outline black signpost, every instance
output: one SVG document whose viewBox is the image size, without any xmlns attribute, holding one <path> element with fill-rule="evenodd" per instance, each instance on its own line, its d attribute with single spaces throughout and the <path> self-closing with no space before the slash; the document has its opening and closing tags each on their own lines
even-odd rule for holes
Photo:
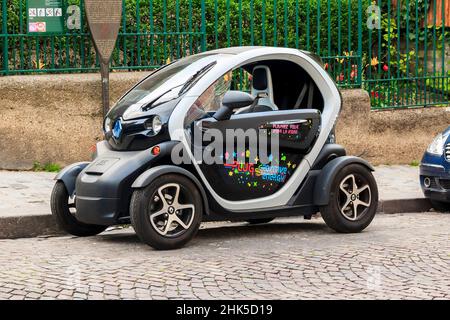
<svg viewBox="0 0 450 320">
<path fill-rule="evenodd" d="M 85 0 L 85 7 L 86 15 L 92 39 L 100 61 L 100 67 L 102 82 L 102 94 L 103 116 L 105 117 L 109 109 L 109 65 L 112 53 L 114 49 L 120 26 L 122 10 L 122 0 Z"/>
</svg>

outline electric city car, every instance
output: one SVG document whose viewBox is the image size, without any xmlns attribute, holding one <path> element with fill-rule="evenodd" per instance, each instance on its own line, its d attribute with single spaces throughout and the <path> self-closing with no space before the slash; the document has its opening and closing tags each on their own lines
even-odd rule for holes
<svg viewBox="0 0 450 320">
<path fill-rule="evenodd" d="M 450 126 L 445 131 L 437 135 L 427 149 L 423 156 L 420 166 L 420 183 L 424 194 L 426 198 L 429 198 L 434 209 L 444 212 L 450 212 Z"/>
<path fill-rule="evenodd" d="M 63 169 L 57 176 L 51 200 L 52 211 L 60 226 L 69 233 L 78 236 L 91 236 L 101 232 L 111 225 L 131 223 L 140 240 L 157 249 L 172 249 L 181 247 L 195 235 L 202 221 L 246 221 L 252 224 L 265 223 L 282 216 L 302 216 L 307 219 L 319 212 L 329 227 L 341 233 L 360 232 L 368 226 L 374 217 L 378 200 L 378 189 L 372 173 L 374 169 L 365 159 L 347 155 L 343 147 L 335 143 L 334 127 L 341 108 L 341 96 L 334 82 L 323 68 L 320 58 L 310 53 L 295 49 L 266 47 L 235 47 L 211 51 L 189 56 L 173 62 L 152 73 L 129 90 L 111 109 L 104 120 L 105 140 L 97 143 L 93 161 L 73 164 Z M 225 135 L 230 131 L 236 133 L 222 153 L 217 147 L 212 158 L 224 161 L 203 161 L 195 155 L 208 152 L 212 138 L 206 138 L 213 131 Z M 258 132 L 256 149 L 238 148 L 240 138 L 248 147 L 252 130 Z"/>
</svg>

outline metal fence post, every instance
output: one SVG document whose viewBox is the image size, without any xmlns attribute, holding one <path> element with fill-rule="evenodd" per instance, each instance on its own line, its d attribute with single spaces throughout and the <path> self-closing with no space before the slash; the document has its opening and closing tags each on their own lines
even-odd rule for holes
<svg viewBox="0 0 450 320">
<path fill-rule="evenodd" d="M 207 0 L 202 0 L 201 3 L 201 24 L 202 40 L 201 49 L 202 51 L 206 51 L 206 14 L 205 1 Z"/>
<path fill-rule="evenodd" d="M 316 53 L 319 55 L 321 55 L 321 28 L 320 30 L 321 22 L 321 1 L 319 0 L 317 2 L 317 41 L 317 48 Z"/>
<path fill-rule="evenodd" d="M 358 47 L 357 49 L 358 53 L 358 57 L 357 82 L 360 87 L 362 84 L 362 33 L 362 22 L 363 24 L 362 17 L 362 0 L 358 0 Z"/>
<path fill-rule="evenodd" d="M 7 11 L 6 0 L 2 0 L 2 32 L 3 40 L 2 38 L 3 46 L 3 74 L 7 75 L 8 73 L 8 68 L 9 70 L 8 63 L 9 60 L 8 55 L 8 43 L 7 22 Z"/>
</svg>

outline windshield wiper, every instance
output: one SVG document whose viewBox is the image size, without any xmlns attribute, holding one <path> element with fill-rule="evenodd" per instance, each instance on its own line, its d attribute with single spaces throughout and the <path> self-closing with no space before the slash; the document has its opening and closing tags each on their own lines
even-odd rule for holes
<svg viewBox="0 0 450 320">
<path fill-rule="evenodd" d="M 199 77 L 207 71 L 218 62 L 214 61 L 199 69 L 194 75 L 193 75 L 188 79 L 181 89 L 179 93 L 179 95 L 183 94 L 186 90 L 192 86 L 199 78 Z"/>
<path fill-rule="evenodd" d="M 200 76 L 210 69 L 213 66 L 218 62 L 214 61 L 213 61 L 200 69 L 185 82 L 184 85 L 180 85 L 173 87 L 170 89 L 164 92 L 141 109 L 144 111 L 146 111 L 153 107 L 155 107 L 154 103 L 162 97 L 173 90 L 181 86 L 182 86 L 178 94 L 178 96 L 173 98 L 175 99 L 179 97 L 190 87 L 198 80 Z"/>
<path fill-rule="evenodd" d="M 153 104 L 155 103 L 155 102 L 168 93 L 181 86 L 182 85 L 178 85 L 164 92 L 158 96 L 142 108 L 143 111 L 147 111 L 153 107 L 157 106 Z M 175 99 L 180 96 L 178 94 L 178 96 L 173 99 Z"/>
</svg>

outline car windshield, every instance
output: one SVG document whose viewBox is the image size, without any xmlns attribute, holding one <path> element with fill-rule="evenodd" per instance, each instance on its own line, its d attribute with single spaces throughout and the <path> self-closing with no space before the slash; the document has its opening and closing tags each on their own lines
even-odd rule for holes
<svg viewBox="0 0 450 320">
<path fill-rule="evenodd" d="M 110 114 L 124 114 L 129 107 L 133 109 L 145 107 L 150 108 L 157 104 L 153 103 L 159 101 L 163 97 L 169 100 L 177 97 L 183 93 L 215 64 L 216 58 L 216 54 L 203 54 L 201 55 L 195 55 L 178 60 L 156 71 L 142 81 L 119 100 L 111 110 Z"/>
</svg>

